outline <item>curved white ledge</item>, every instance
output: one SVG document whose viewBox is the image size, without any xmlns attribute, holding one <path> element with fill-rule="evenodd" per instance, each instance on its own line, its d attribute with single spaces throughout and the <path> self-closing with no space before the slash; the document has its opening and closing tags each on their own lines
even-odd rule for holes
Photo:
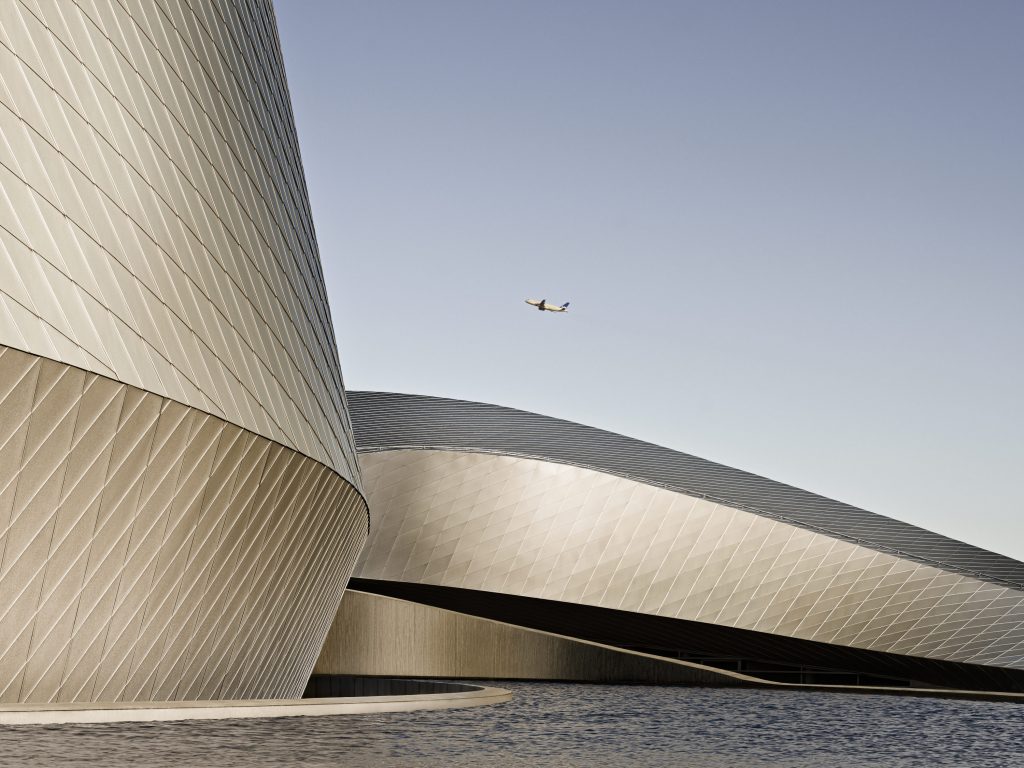
<svg viewBox="0 0 1024 768">
<path fill-rule="evenodd" d="M 332 698 L 225 701 L 163 702 L 144 702 L 101 704 L 35 704 L 7 705 L 0 707 L 0 725 L 26 725 L 163 721 L 325 716 L 463 708 L 502 703 L 512 698 L 509 690 L 493 687 L 481 687 L 476 690 L 443 693 Z"/>
</svg>

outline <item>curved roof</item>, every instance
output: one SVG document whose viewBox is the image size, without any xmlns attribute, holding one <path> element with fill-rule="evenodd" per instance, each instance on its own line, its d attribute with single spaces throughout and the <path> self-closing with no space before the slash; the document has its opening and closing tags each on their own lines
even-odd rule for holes
<svg viewBox="0 0 1024 768">
<path fill-rule="evenodd" d="M 574 465 L 628 478 L 731 506 L 906 558 L 1015 588 L 1024 587 L 1024 563 L 924 529 L 753 474 L 646 442 L 572 422 L 500 406 L 452 399 L 394 393 L 349 391 L 348 400 L 359 452 L 406 449 L 433 449 L 504 454 Z"/>
</svg>

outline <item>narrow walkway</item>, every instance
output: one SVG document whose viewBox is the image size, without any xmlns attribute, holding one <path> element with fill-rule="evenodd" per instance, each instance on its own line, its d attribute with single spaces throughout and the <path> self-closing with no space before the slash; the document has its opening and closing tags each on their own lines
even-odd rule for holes
<svg viewBox="0 0 1024 768">
<path fill-rule="evenodd" d="M 0 706 L 0 725 L 91 723 L 99 723 L 246 718 L 310 717 L 475 707 L 505 702 L 512 698 L 511 692 L 502 688 L 473 686 L 474 690 L 445 693 L 281 700 L 204 701 L 186 702 L 143 702 L 63 704 L 16 704 Z"/>
</svg>

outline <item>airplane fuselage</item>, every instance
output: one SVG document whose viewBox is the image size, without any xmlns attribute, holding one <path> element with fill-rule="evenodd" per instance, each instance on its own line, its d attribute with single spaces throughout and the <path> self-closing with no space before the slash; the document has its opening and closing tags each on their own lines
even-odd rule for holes
<svg viewBox="0 0 1024 768">
<path fill-rule="evenodd" d="M 538 300 L 532 299 L 527 299 L 526 303 L 537 308 L 539 311 L 564 312 L 568 311 L 569 304 L 568 302 L 562 305 L 553 305 L 547 304 L 545 299 Z"/>
</svg>

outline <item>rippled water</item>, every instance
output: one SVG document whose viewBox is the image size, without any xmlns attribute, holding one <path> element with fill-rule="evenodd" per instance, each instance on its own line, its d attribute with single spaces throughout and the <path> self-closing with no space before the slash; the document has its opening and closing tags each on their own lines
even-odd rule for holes
<svg viewBox="0 0 1024 768">
<path fill-rule="evenodd" d="M 726 768 L 918 768 L 1024 768 L 1024 706 L 998 703 L 816 693 L 698 688 L 499 683 L 514 690 L 515 698 L 506 704 L 464 710 L 336 717 L 74 726 L 0 726 L 0 765 L 6 766 L 212 767 L 315 766 L 408 767 L 529 766 L 608 768 L 624 766 Z"/>
</svg>

